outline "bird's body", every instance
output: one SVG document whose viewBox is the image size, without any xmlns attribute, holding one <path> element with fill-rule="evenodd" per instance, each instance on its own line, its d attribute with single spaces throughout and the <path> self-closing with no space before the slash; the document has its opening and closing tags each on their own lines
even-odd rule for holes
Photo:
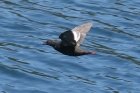
<svg viewBox="0 0 140 93">
<path fill-rule="evenodd" d="M 83 49 L 79 47 L 82 42 L 84 39 L 86 35 L 86 32 L 88 32 L 92 25 L 92 23 L 88 23 L 86 24 L 81 25 L 77 27 L 76 27 L 73 29 L 69 31 L 63 32 L 59 37 L 62 41 L 53 40 L 49 40 L 46 42 L 45 43 L 46 45 L 50 45 L 51 46 L 56 50 L 66 55 L 73 56 L 77 56 L 89 54 L 94 54 L 94 52 L 90 52 Z"/>
<path fill-rule="evenodd" d="M 54 43 L 49 45 L 51 46 L 56 50 L 66 55 L 73 56 L 78 56 L 87 54 L 91 54 L 91 52 L 89 52 L 77 46 L 73 47 L 74 46 L 64 46 L 63 42 L 59 41 L 61 42 L 54 40 L 56 41 L 52 40 L 48 40 Z"/>
</svg>

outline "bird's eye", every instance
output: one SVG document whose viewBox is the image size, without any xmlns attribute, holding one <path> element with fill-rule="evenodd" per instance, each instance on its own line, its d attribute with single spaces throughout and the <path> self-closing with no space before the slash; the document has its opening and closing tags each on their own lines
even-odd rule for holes
<svg viewBox="0 0 140 93">
<path fill-rule="evenodd" d="M 51 41 L 47 41 L 47 44 L 51 44 Z"/>
</svg>

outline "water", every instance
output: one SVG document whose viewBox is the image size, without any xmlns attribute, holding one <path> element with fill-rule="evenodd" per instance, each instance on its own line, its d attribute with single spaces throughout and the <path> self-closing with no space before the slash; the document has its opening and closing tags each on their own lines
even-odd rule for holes
<svg viewBox="0 0 140 93">
<path fill-rule="evenodd" d="M 140 55 L 139 57 L 140 51 L 140 30 L 140 20 L 140 1 L 138 0 L 71 0 L 5 0 L 1 0 L 0 3 L 0 92 L 3 93 L 140 93 Z M 90 51 L 95 51 L 97 55 L 86 55 L 77 57 L 67 56 L 60 53 L 56 51 L 49 46 L 42 45 L 42 42 L 48 39 L 57 39 L 60 34 L 65 31 L 73 28 L 79 25 L 91 21 L 94 23 L 86 38 L 81 46 L 83 48 Z"/>
</svg>

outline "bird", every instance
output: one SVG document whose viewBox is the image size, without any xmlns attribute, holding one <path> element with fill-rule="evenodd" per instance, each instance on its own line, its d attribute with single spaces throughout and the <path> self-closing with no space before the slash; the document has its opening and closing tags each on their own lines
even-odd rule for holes
<svg viewBox="0 0 140 93">
<path fill-rule="evenodd" d="M 51 46 L 56 50 L 63 54 L 70 56 L 78 56 L 90 54 L 95 54 L 95 52 L 90 52 L 84 49 L 80 48 L 80 45 L 83 41 L 86 36 L 86 34 L 91 28 L 93 23 L 92 22 L 88 22 L 88 23 L 83 24 L 76 27 L 70 30 L 64 32 L 60 34 L 59 39 L 60 37 L 61 41 L 55 40 L 47 40 L 47 41 L 43 43 L 43 45 L 47 45 Z"/>
</svg>

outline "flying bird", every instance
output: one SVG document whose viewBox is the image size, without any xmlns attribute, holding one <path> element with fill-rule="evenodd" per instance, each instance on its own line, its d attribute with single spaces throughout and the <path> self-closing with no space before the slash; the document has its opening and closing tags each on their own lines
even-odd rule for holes
<svg viewBox="0 0 140 93">
<path fill-rule="evenodd" d="M 95 54 L 94 52 L 90 52 L 79 47 L 80 45 L 83 41 L 86 36 L 86 34 L 90 29 L 91 28 L 93 23 L 92 22 L 88 22 L 90 23 L 83 24 L 72 29 L 73 30 L 66 31 L 60 34 L 59 39 L 60 37 L 61 41 L 53 40 L 48 40 L 42 44 L 52 46 L 54 49 L 66 55 L 73 56 L 78 56 L 90 54 Z"/>
</svg>

